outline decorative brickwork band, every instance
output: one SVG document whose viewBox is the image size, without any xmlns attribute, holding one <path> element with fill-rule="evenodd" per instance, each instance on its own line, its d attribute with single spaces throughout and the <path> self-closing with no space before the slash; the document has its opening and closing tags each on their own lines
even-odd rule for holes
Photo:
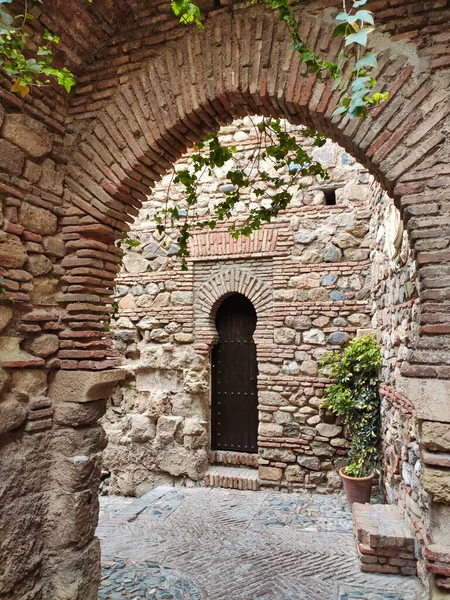
<svg viewBox="0 0 450 600">
<path fill-rule="evenodd" d="M 195 295 L 195 323 L 196 337 L 202 347 L 205 343 L 209 348 L 217 341 L 218 336 L 215 324 L 215 316 L 220 305 L 225 298 L 235 293 L 239 293 L 247 297 L 253 304 L 257 314 L 258 322 L 255 332 L 255 339 L 264 327 L 264 321 L 266 321 L 272 307 L 272 294 L 269 287 L 262 281 L 253 275 L 246 268 L 225 268 L 211 278 L 199 288 Z"/>
</svg>

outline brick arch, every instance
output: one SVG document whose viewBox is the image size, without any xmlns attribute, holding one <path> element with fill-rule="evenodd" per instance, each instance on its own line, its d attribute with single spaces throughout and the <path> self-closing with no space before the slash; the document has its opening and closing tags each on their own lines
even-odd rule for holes
<svg viewBox="0 0 450 600">
<path fill-rule="evenodd" d="M 9 175 L 0 182 L 1 193 L 12 197 L 5 225 L 11 235 L 21 235 L 23 228 L 9 222 L 21 201 L 34 203 L 58 217 L 60 243 L 52 256 L 56 268 L 51 290 L 35 311 L 29 294 L 21 294 L 14 308 L 22 317 L 13 333 L 22 336 L 46 326 L 61 345 L 48 361 L 17 352 L 19 360 L 3 364 L 4 369 L 26 368 L 45 375 L 37 396 L 24 437 L 25 456 L 40 456 L 41 447 L 26 445 L 35 432 L 44 431 L 50 449 L 40 463 L 26 461 L 29 468 L 48 474 L 40 500 L 33 499 L 37 520 L 30 532 L 13 532 L 12 540 L 27 539 L 28 547 L 43 545 L 43 572 L 50 590 L 79 582 L 78 596 L 91 600 L 97 597 L 98 544 L 93 540 L 96 518 L 94 501 L 100 457 L 71 469 L 74 457 L 99 453 L 105 440 L 97 423 L 118 373 L 107 370 L 117 364 L 100 322 L 109 307 L 121 254 L 113 243 L 128 229 L 152 186 L 193 143 L 232 119 L 250 114 L 277 116 L 322 130 L 366 166 L 395 198 L 402 211 L 419 267 L 421 283 L 421 329 L 419 338 L 402 364 L 403 374 L 420 378 L 407 380 L 399 398 L 415 398 L 418 417 L 426 424 L 450 421 L 449 389 L 450 369 L 450 300 L 449 155 L 450 102 L 445 70 L 449 64 L 445 48 L 449 29 L 449 9 L 437 2 L 425 8 L 414 0 L 385 11 L 386 2 L 375 3 L 380 23 L 375 41 L 380 60 L 378 86 L 392 95 L 390 101 L 374 111 L 366 121 L 331 116 L 337 99 L 330 82 L 308 74 L 292 51 L 286 29 L 263 4 L 240 9 L 237 3 L 210 14 L 203 34 L 190 27 L 147 36 L 139 21 L 134 32 L 127 26 L 91 61 L 82 78 L 67 113 L 54 103 L 53 87 L 42 100 L 37 89 L 22 103 L 6 91 L 0 95 L 12 112 L 24 110 L 52 125 L 62 137 L 55 138 L 52 156 L 65 173 L 64 197 L 48 192 L 48 183 L 35 185 L 33 166 L 17 146 L 1 139 L 0 166 Z M 332 9 L 327 0 L 297 5 L 302 38 L 333 61 L 337 55 L 339 41 L 330 37 Z M 413 42 L 394 40 L 394 34 L 408 38 L 402 14 L 414 8 Z M 19 516 L 28 499 L 19 496 L 30 485 L 18 485 L 10 503 Z M 432 526 L 429 534 L 440 541 L 438 526 Z M 39 237 L 23 238 L 30 246 Z M 71 515 L 69 526 L 60 515 Z M 16 579 L 28 579 L 26 569 Z M 13 555 L 29 556 L 20 550 Z"/>
<path fill-rule="evenodd" d="M 217 311 L 224 299 L 235 293 L 240 293 L 251 301 L 256 311 L 257 317 L 257 324 L 254 336 L 257 340 L 263 330 L 267 335 L 267 323 L 272 307 L 272 291 L 260 278 L 253 276 L 248 269 L 233 267 L 224 269 L 210 278 L 194 293 L 194 306 L 196 337 L 200 345 L 207 351 L 218 341 L 218 335 L 215 324 Z"/>
<path fill-rule="evenodd" d="M 435 377 L 450 377 L 450 353 L 443 359 L 447 340 L 436 338 L 438 334 L 450 332 L 449 315 L 432 316 L 434 303 L 444 296 L 436 274 L 436 264 L 450 259 L 450 254 L 432 239 L 421 234 L 423 223 L 437 228 L 448 220 L 435 181 L 437 175 L 446 173 L 445 160 L 449 142 L 446 132 L 450 124 L 448 92 L 443 90 L 439 76 L 431 68 L 427 58 L 419 56 L 415 45 L 395 42 L 386 34 L 378 33 L 377 45 L 380 61 L 379 88 L 391 92 L 391 101 L 377 109 L 364 121 L 331 116 L 338 97 L 329 80 L 319 80 L 307 73 L 291 50 L 286 28 L 265 7 L 257 6 L 243 11 L 231 9 L 209 18 L 205 32 L 187 28 L 179 39 L 155 47 L 151 57 L 111 95 L 95 104 L 95 110 L 87 113 L 86 129 L 67 169 L 66 200 L 87 222 L 75 231 L 71 226 L 64 227 L 63 233 L 76 233 L 82 239 L 66 245 L 69 253 L 62 263 L 78 276 L 67 275 L 68 291 L 75 294 L 69 308 L 88 313 L 94 304 L 75 298 L 79 290 L 103 304 L 102 289 L 111 292 L 119 258 L 113 243 L 132 221 L 151 187 L 193 143 L 234 118 L 250 114 L 270 115 L 317 128 L 342 145 L 374 174 L 400 207 L 418 259 L 423 287 L 421 339 L 402 365 L 404 373 Z M 315 48 L 320 40 L 320 51 L 332 60 L 336 57 L 338 40 L 331 38 L 331 27 L 307 7 L 298 8 L 303 37 Z M 68 351 L 63 368 L 103 368 L 107 366 L 108 344 L 99 340 L 94 354 L 86 351 L 86 360 L 77 359 L 76 353 Z M 97 255 L 99 268 L 87 266 L 86 249 L 91 249 L 91 240 L 105 244 Z M 436 363 L 436 348 L 441 354 Z M 89 277 L 92 283 L 80 281 Z"/>
</svg>

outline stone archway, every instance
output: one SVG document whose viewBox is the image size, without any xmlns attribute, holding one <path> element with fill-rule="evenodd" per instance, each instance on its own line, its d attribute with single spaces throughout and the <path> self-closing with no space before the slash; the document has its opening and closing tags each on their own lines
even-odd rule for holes
<svg viewBox="0 0 450 600">
<path fill-rule="evenodd" d="M 5 280 L 15 298 L 14 314 L 4 311 L 7 330 L 1 348 L 9 417 L 3 431 L 3 461 L 19 480 L 9 486 L 7 519 L 14 524 L 27 505 L 16 500 L 19 492 L 36 494 L 36 513 L 20 547 L 15 545 L 16 529 L 7 534 L 19 556 L 27 556 L 26 546 L 35 559 L 33 571 L 13 568 L 2 591 L 22 598 L 38 580 L 51 590 L 71 584 L 74 598 L 95 598 L 97 549 L 93 536 L 96 519 L 95 491 L 99 465 L 96 461 L 73 462 L 73 457 L 97 454 L 104 441 L 96 422 L 108 393 L 98 385 L 112 377 L 102 372 L 118 365 L 102 326 L 121 256 L 114 243 L 133 220 L 151 186 L 189 146 L 223 123 L 243 114 L 282 116 L 294 122 L 316 127 L 346 148 L 376 176 L 401 209 L 417 259 L 422 288 L 420 335 L 403 361 L 401 394 L 410 399 L 421 422 L 423 450 L 436 449 L 432 423 L 446 431 L 450 422 L 448 335 L 450 331 L 449 286 L 448 168 L 450 108 L 445 70 L 449 56 L 439 54 L 437 37 L 430 42 L 429 19 L 417 17 L 414 26 L 419 43 L 402 42 L 390 26 L 392 16 L 377 10 L 382 26 L 376 42 L 380 53 L 379 87 L 391 93 L 391 99 L 363 122 L 330 117 L 337 99 L 330 82 L 308 75 L 291 50 L 286 30 L 263 5 L 244 9 L 227 7 L 210 15 L 204 34 L 188 28 L 143 37 L 138 26 L 112 37 L 80 80 L 79 92 L 73 104 L 53 113 L 37 96 L 25 104 L 3 92 L 7 110 L 2 131 L 0 168 L 7 174 L 0 187 L 6 207 L 2 256 Z M 435 499 L 427 533 L 431 541 L 446 542 L 441 522 L 448 517 L 450 493 L 444 485 L 444 496 L 436 488 L 436 480 L 448 481 L 448 469 L 436 464 L 424 468 L 423 482 Z M 327 22 L 316 17 L 325 7 L 320 2 L 300 7 L 303 38 L 331 59 L 339 50 Z M 37 439 L 44 447 L 42 462 L 33 469 L 10 458 L 13 446 L 33 453 Z M 33 355 L 28 342 L 39 334 L 43 322 L 57 346 L 50 354 Z M 55 392 L 71 377 L 92 382 L 65 398 Z M 31 370 L 30 379 L 15 387 L 17 368 Z M 45 474 L 45 481 L 35 481 L 31 492 L 25 482 L 38 471 Z M 444 35 L 448 9 L 438 7 Z M 70 474 L 60 476 L 59 464 L 70 464 Z M 23 143 L 26 130 L 34 131 L 32 153 L 29 139 Z M 37 281 L 32 296 L 27 288 L 28 281 Z M 25 275 L 18 273 L 28 259 Z M 13 249 L 18 260 L 9 260 Z M 43 254 L 47 261 L 34 257 Z"/>
</svg>

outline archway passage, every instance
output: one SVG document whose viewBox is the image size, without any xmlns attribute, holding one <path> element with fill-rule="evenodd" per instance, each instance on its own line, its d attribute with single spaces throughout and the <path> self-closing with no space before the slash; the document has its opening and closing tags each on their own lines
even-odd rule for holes
<svg viewBox="0 0 450 600">
<path fill-rule="evenodd" d="M 258 426 L 257 395 L 257 368 L 256 347 L 253 337 L 257 319 L 256 312 L 251 302 L 242 294 L 233 294 L 224 300 L 217 313 L 216 325 L 220 340 L 214 347 L 212 353 L 212 421 L 211 442 L 213 450 L 229 450 L 243 452 L 257 452 L 257 430 Z"/>
</svg>

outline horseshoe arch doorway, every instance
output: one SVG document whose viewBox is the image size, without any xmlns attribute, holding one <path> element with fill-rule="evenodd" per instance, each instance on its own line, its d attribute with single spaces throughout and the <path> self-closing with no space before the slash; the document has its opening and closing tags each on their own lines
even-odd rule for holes
<svg viewBox="0 0 450 600">
<path fill-rule="evenodd" d="M 257 375 L 258 371 L 257 366 L 256 346 L 253 337 L 257 321 L 256 311 L 250 300 L 243 295 L 235 293 L 226 298 L 219 307 L 216 318 L 216 326 L 219 336 L 219 340 L 212 350 L 212 393 L 211 442 L 212 450 L 220 450 L 240 452 L 257 452 L 258 409 Z"/>
</svg>

